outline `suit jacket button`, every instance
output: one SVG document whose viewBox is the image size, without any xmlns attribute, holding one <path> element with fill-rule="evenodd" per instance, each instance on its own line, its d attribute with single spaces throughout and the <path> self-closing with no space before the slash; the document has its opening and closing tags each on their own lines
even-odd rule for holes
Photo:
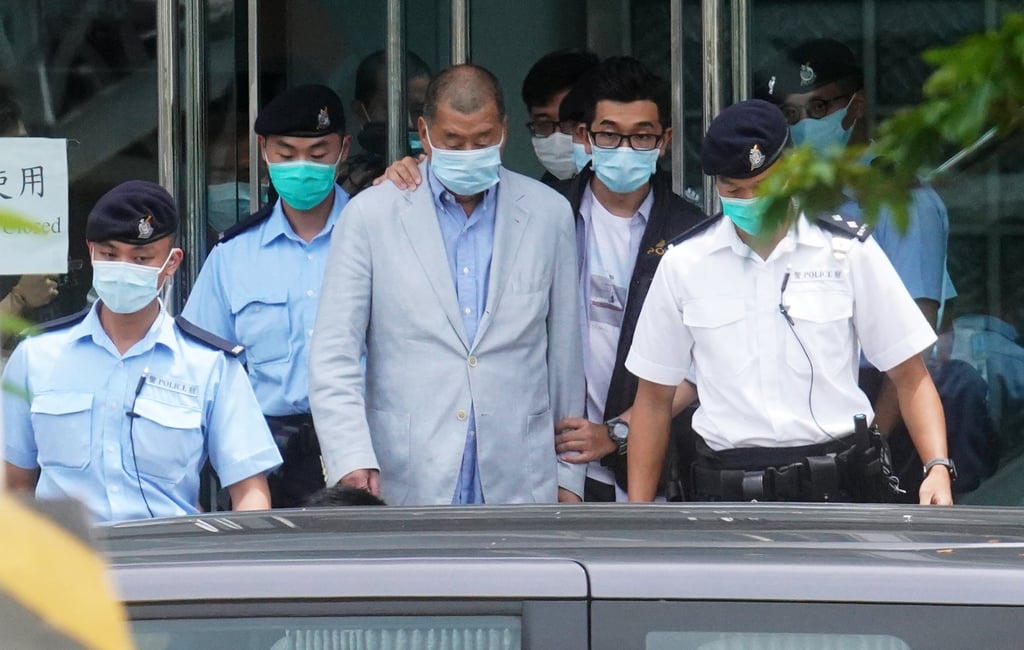
<svg viewBox="0 0 1024 650">
<path fill-rule="evenodd" d="M 458 420 L 462 421 L 466 420 L 467 416 L 467 414 L 465 410 L 461 409 L 457 411 L 456 416 Z"/>
<path fill-rule="evenodd" d="M 477 358 L 474 356 L 470 356 L 468 359 L 468 365 L 471 367 L 476 367 L 477 365 Z"/>
</svg>

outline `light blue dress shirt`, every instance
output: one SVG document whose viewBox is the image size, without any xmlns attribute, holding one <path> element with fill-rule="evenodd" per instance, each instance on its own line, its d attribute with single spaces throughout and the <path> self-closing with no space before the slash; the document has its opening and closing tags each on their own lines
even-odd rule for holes
<svg viewBox="0 0 1024 650">
<path fill-rule="evenodd" d="M 35 495 L 40 499 L 71 498 L 81 500 L 96 522 L 145 518 L 191 514 L 197 512 L 200 470 L 208 456 L 225 486 L 276 468 L 282 461 L 239 361 L 183 335 L 164 310 L 144 337 L 122 356 L 102 327 L 95 304 L 84 320 L 72 326 L 31 337 L 17 347 L 4 371 L 3 417 L 6 461 L 25 469 L 42 468 Z"/>
<path fill-rule="evenodd" d="M 463 209 L 435 176 L 428 165 L 428 180 L 458 302 L 463 324 L 468 341 L 474 341 L 480 319 L 486 306 L 490 268 L 494 241 L 497 198 L 497 185 L 486 191 L 482 200 L 468 217 Z M 484 503 L 478 469 L 476 437 L 475 409 L 471 409 L 459 480 L 451 503 L 458 504 Z"/>
<path fill-rule="evenodd" d="M 332 231 L 350 196 L 336 186 L 334 203 L 323 230 L 308 243 L 294 233 L 278 200 L 271 215 L 262 223 L 214 247 L 204 263 L 183 311 L 184 317 L 203 328 L 246 347 L 245 360 L 250 380 L 263 413 L 272 417 L 310 413 L 308 378 L 309 350 Z"/>
</svg>

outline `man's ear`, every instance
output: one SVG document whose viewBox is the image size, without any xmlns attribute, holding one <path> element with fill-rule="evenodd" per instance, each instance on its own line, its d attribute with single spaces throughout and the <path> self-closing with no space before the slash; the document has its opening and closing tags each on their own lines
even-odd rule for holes
<svg viewBox="0 0 1024 650">
<path fill-rule="evenodd" d="M 673 135 L 673 130 L 670 126 L 669 128 L 665 128 L 662 141 L 659 148 L 659 158 L 663 157 L 667 151 Z"/>
<path fill-rule="evenodd" d="M 165 269 L 164 274 L 169 278 L 173 276 L 180 267 L 184 257 L 183 250 L 175 246 L 170 253 L 169 260 Z"/>
<path fill-rule="evenodd" d="M 842 125 L 845 130 L 851 129 L 855 122 L 863 120 L 866 109 L 866 99 L 863 90 L 858 90 L 851 98 L 848 110 Z"/>
<path fill-rule="evenodd" d="M 427 123 L 424 115 L 417 118 L 417 130 L 420 136 L 421 144 L 424 154 L 429 155 L 431 150 L 431 146 L 427 131 Z"/>
<path fill-rule="evenodd" d="M 340 161 L 344 162 L 343 161 L 347 160 L 350 151 L 351 139 L 351 135 L 345 134 L 347 135 L 342 136 L 341 143 L 341 152 Z"/>
<path fill-rule="evenodd" d="M 588 125 L 582 122 L 577 124 L 576 130 L 576 134 L 583 142 L 587 154 L 592 155 L 591 143 L 588 134 Z"/>
</svg>

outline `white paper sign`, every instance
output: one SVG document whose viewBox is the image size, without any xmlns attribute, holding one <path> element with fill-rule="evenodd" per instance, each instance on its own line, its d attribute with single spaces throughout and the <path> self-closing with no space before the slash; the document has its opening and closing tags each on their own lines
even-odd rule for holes
<svg viewBox="0 0 1024 650">
<path fill-rule="evenodd" d="M 17 275 L 29 273 L 66 273 L 68 250 L 68 175 L 66 139 L 11 137 L 0 139 L 0 275 Z M 12 214 L 39 225 L 40 232 L 12 226 L 4 220 L 3 215 Z"/>
</svg>

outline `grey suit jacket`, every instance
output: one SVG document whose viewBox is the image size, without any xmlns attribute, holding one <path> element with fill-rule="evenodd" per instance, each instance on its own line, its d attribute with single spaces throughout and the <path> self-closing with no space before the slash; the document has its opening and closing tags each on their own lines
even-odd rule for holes
<svg viewBox="0 0 1024 650">
<path fill-rule="evenodd" d="M 333 233 L 310 354 L 310 403 L 331 485 L 355 469 L 380 468 L 382 496 L 390 504 L 450 504 L 457 484 L 471 406 L 475 408 L 480 480 L 487 503 L 555 502 L 559 485 L 582 496 L 585 466 L 558 461 L 554 447 L 554 423 L 564 417 L 583 417 L 585 400 L 574 223 L 569 204 L 558 193 L 533 180 L 501 168 L 487 303 L 475 341 L 467 340 L 428 181 L 409 193 L 388 182 L 360 193 L 346 206 Z M 365 377 L 359 359 L 365 343 Z M 420 170 L 426 180 L 426 162 Z"/>
</svg>

